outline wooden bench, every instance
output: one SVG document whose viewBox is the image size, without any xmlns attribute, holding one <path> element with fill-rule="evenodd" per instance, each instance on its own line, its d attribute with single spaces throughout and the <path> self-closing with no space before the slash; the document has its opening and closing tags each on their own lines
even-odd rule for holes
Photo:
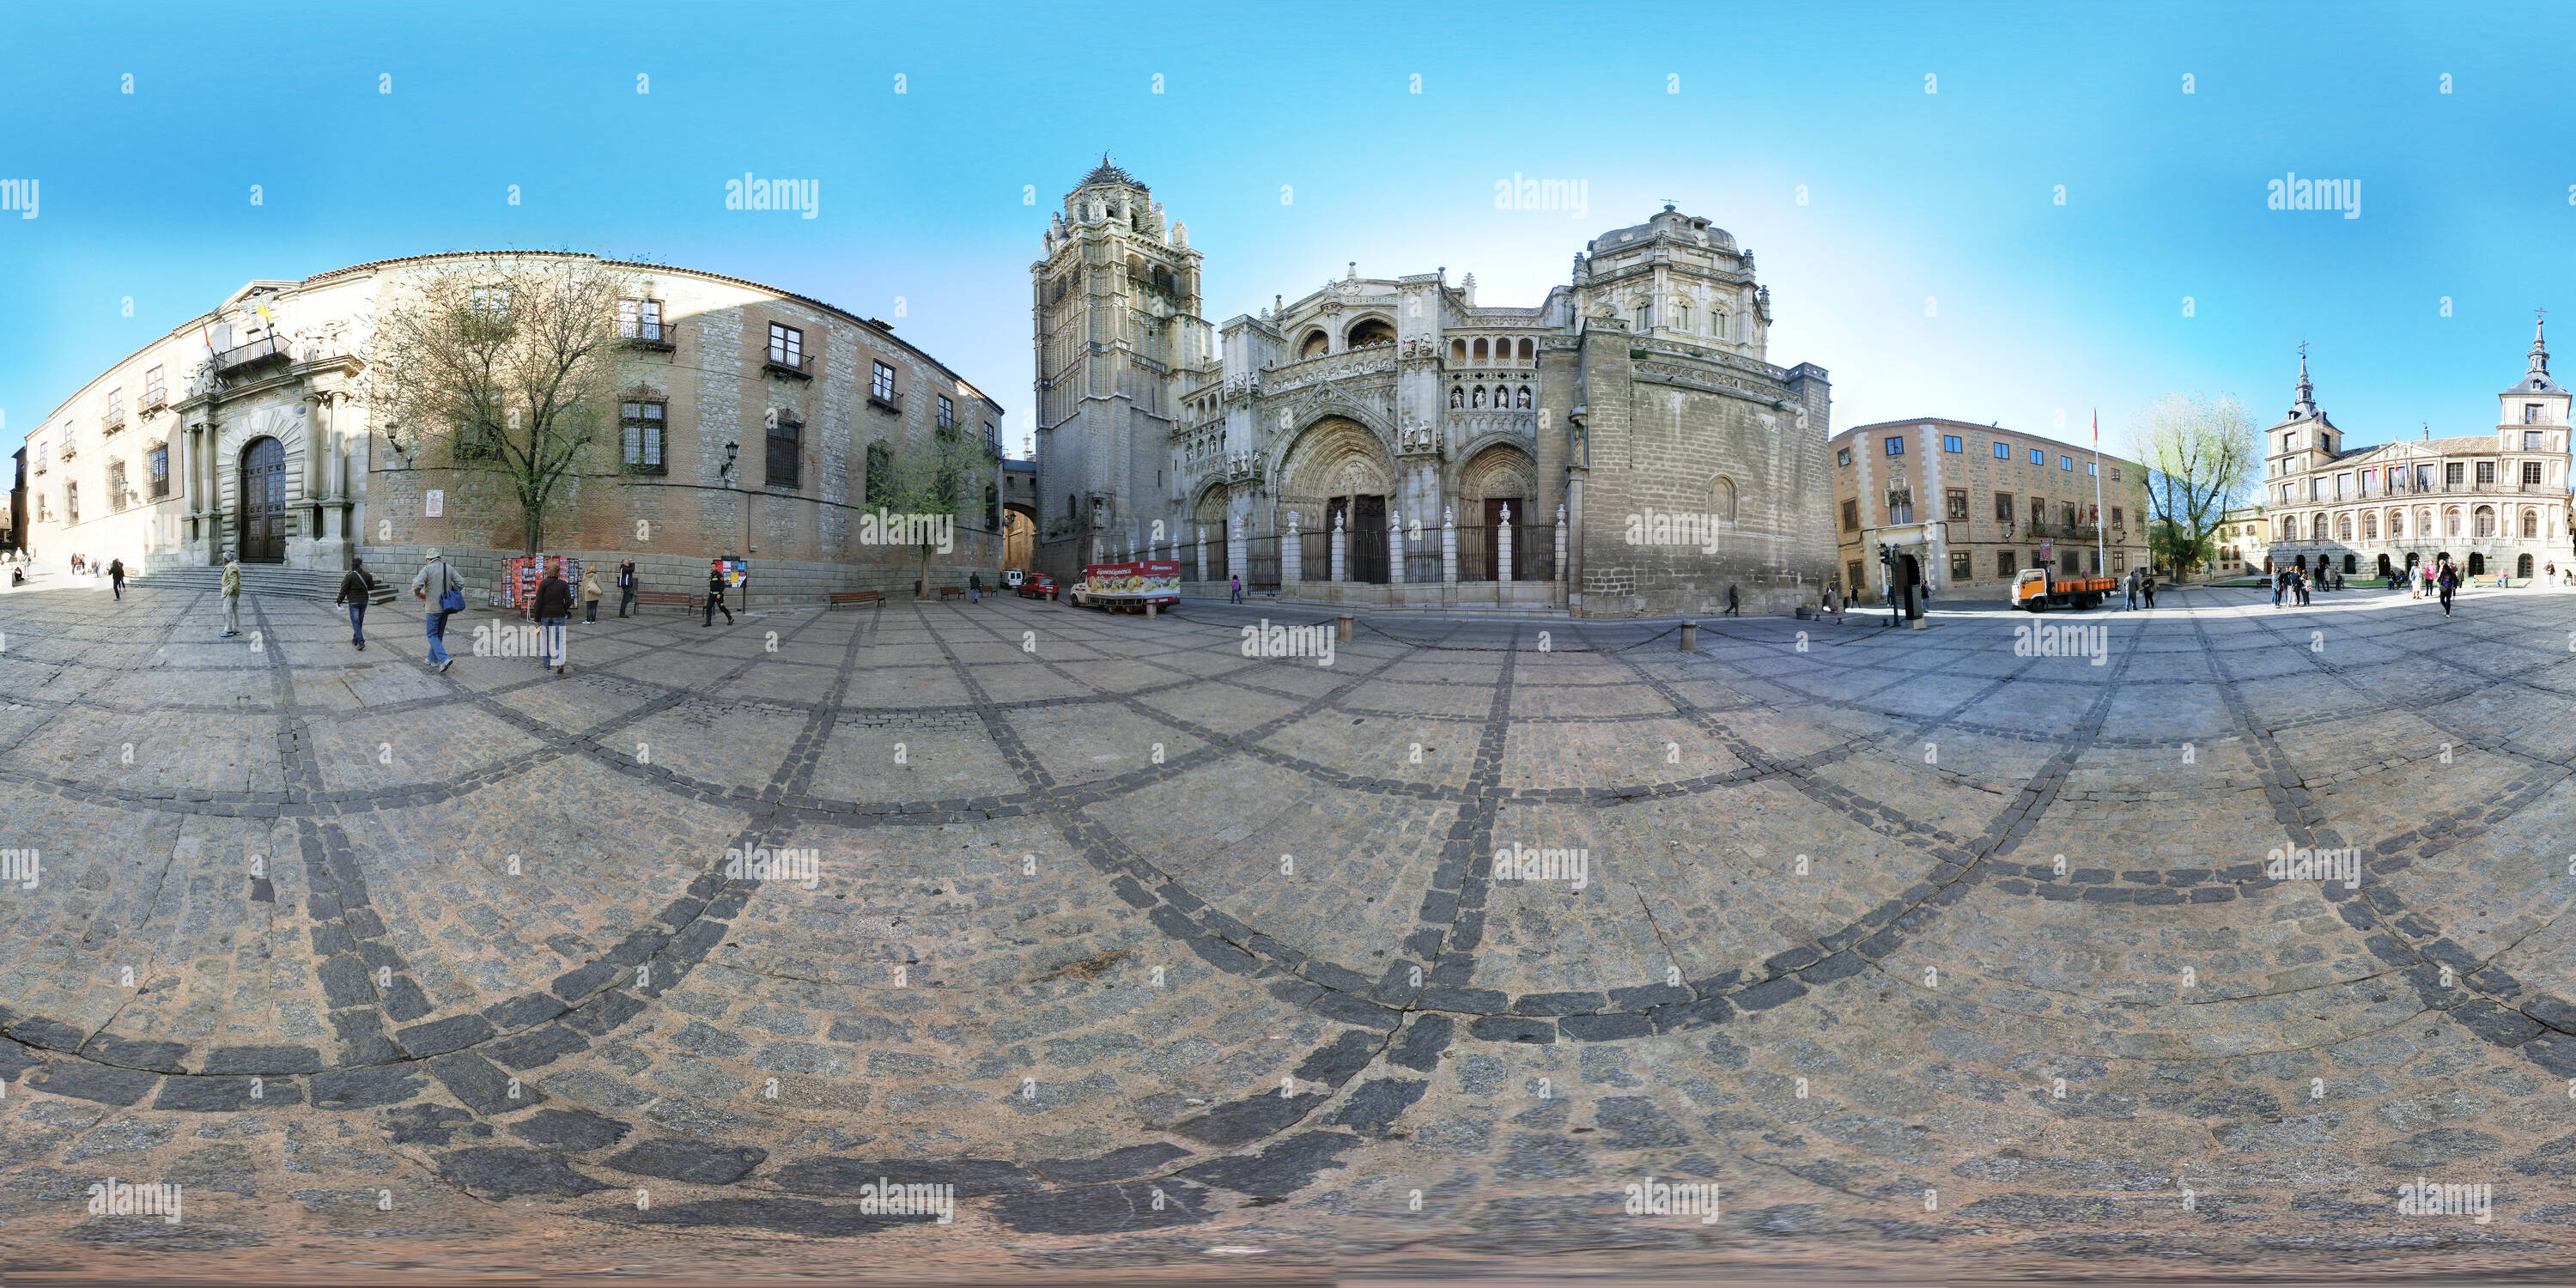
<svg viewBox="0 0 2576 1288">
<path fill-rule="evenodd" d="M 954 586 L 943 586 L 938 588 L 938 596 L 943 600 L 953 596 L 961 597 L 966 593 L 962 587 Z"/>
<path fill-rule="evenodd" d="M 657 606 L 676 607 L 686 610 L 700 608 L 703 603 L 703 597 L 686 593 L 670 591 L 638 590 L 636 597 L 639 607 L 650 607 Z"/>
<path fill-rule="evenodd" d="M 881 592 L 873 590 L 851 592 L 831 592 L 829 596 L 830 606 L 836 608 L 882 602 Z"/>
</svg>

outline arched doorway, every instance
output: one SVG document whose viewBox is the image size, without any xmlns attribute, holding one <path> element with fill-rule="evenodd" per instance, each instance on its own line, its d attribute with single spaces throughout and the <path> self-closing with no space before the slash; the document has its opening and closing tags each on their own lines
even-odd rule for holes
<svg viewBox="0 0 2576 1288">
<path fill-rule="evenodd" d="M 1350 581 L 1388 581 L 1386 530 L 1394 475 L 1379 437 L 1365 426 L 1344 416 L 1325 416 L 1303 430 L 1278 471 L 1279 485 L 1273 503 L 1282 516 L 1291 511 L 1302 515 L 1301 577 L 1321 581 L 1329 577 L 1331 531 L 1338 518 L 1345 533 L 1345 575 Z"/>
<path fill-rule="evenodd" d="M 247 446 L 241 456 L 238 510 L 239 556 L 244 563 L 284 563 L 286 548 L 286 494 L 285 453 L 282 443 L 274 437 L 262 437 Z"/>
<path fill-rule="evenodd" d="M 2534 576 L 2534 557 L 2530 554 L 2526 553 L 2518 556 L 2515 576 L 2519 579 L 2528 580 Z"/>
<path fill-rule="evenodd" d="M 2386 553 L 2382 553 L 2377 556 L 2376 565 L 2378 575 L 2384 580 L 2392 574 L 2392 565 L 2389 557 Z"/>
<path fill-rule="evenodd" d="M 2467 575 L 2472 576 L 2486 575 L 2486 562 L 2485 555 L 2481 552 L 2473 552 L 2468 555 L 2467 568 Z"/>
<path fill-rule="evenodd" d="M 1537 552 L 1540 517 L 1532 513 L 1536 488 L 1536 469 L 1529 456 L 1516 446 L 1499 442 L 1479 449 L 1460 471 L 1458 489 L 1461 504 L 1460 575 L 1462 580 L 1496 580 L 1499 572 L 1500 529 L 1507 519 L 1513 530 L 1511 575 L 1516 582 L 1530 579 L 1535 560 L 1540 566 L 1553 559 L 1552 532 L 1544 555 Z"/>
</svg>

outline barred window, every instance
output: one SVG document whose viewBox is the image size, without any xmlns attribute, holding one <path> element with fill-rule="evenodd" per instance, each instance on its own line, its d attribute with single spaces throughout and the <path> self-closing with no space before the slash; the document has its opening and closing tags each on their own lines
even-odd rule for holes
<svg viewBox="0 0 2576 1288">
<path fill-rule="evenodd" d="M 650 299 L 622 299 L 619 304 L 619 333 L 622 338 L 656 341 L 663 339 L 662 316 L 662 301 Z"/>
<path fill-rule="evenodd" d="M 639 401 L 621 402 L 622 461 L 625 467 L 633 472 L 664 473 L 664 438 L 666 405 L 663 401 Z"/>
<path fill-rule="evenodd" d="M 798 487 L 801 423 L 788 412 L 774 408 L 768 417 L 766 471 L 765 485 L 792 489 Z"/>
</svg>

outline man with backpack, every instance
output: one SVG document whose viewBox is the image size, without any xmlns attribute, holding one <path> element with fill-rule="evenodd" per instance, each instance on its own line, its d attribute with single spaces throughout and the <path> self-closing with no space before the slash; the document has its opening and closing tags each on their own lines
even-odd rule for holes
<svg viewBox="0 0 2576 1288">
<path fill-rule="evenodd" d="M 357 651 L 364 651 L 363 620 L 376 582 L 366 570 L 362 558 L 353 558 L 351 567 L 341 583 L 335 604 L 346 606 L 352 630 L 352 644 Z"/>
<path fill-rule="evenodd" d="M 425 554 L 425 561 L 412 586 L 416 599 L 429 601 L 430 607 L 426 616 L 426 632 L 429 643 L 429 662 L 437 672 L 443 673 L 453 663 L 442 642 L 448 616 L 464 607 L 461 581 L 442 557 L 439 549 L 431 548 Z"/>
</svg>

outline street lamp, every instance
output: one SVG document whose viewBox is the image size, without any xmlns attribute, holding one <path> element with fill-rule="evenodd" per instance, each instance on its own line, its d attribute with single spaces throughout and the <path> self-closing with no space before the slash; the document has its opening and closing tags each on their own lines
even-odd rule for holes
<svg viewBox="0 0 2576 1288">
<path fill-rule="evenodd" d="M 739 482 L 734 473 L 740 448 L 736 441 L 730 440 L 725 444 L 726 458 L 720 470 L 720 477 L 731 488 L 739 492 Z M 745 578 L 742 607 L 748 612 L 748 554 L 756 551 L 748 544 L 752 526 L 747 495 L 740 504 L 744 517 L 746 538 L 745 543 Z"/>
</svg>

